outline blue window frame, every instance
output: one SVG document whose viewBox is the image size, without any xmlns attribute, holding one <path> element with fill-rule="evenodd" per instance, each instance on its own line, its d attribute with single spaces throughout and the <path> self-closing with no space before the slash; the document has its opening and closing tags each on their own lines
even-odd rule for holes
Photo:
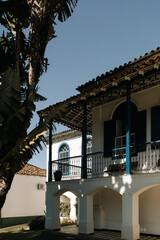
<svg viewBox="0 0 160 240">
<path fill-rule="evenodd" d="M 59 149 L 59 157 L 58 166 L 59 170 L 63 171 L 62 172 L 62 175 L 69 175 L 69 161 L 70 153 L 68 144 L 62 144 Z"/>
</svg>

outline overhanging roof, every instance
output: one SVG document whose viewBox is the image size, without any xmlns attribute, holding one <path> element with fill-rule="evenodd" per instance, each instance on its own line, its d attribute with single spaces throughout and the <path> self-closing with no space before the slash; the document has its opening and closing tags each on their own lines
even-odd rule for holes
<svg viewBox="0 0 160 240">
<path fill-rule="evenodd" d="M 78 87 L 77 89 L 80 93 L 63 101 L 48 107 L 38 112 L 39 116 L 44 118 L 44 120 L 48 123 L 51 121 L 55 122 L 60 123 L 70 128 L 74 129 L 81 130 L 83 126 L 83 106 L 85 101 L 87 104 L 87 131 L 92 133 L 92 109 L 97 106 L 107 103 L 119 98 L 126 96 L 126 81 L 130 81 L 131 89 L 131 93 L 137 92 L 159 84 L 160 84 L 160 48 L 157 48 L 156 51 L 151 51 L 150 53 L 146 53 L 143 57 L 141 55 L 139 58 L 124 64 L 124 65 L 114 69 L 114 70 L 101 75 L 83 85 Z"/>
</svg>

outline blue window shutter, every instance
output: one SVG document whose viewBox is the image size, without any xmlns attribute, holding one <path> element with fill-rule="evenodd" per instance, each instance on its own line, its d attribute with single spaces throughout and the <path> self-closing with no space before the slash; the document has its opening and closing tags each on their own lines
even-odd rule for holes
<svg viewBox="0 0 160 240">
<path fill-rule="evenodd" d="M 160 140 L 160 106 L 155 106 L 157 107 L 152 107 L 151 110 L 151 141 L 155 141 Z"/>
<path fill-rule="evenodd" d="M 135 133 L 135 144 L 139 146 L 136 146 L 136 151 L 138 152 L 145 151 L 146 149 L 146 110 L 139 112 L 137 112 L 136 116 Z"/>
<path fill-rule="evenodd" d="M 109 121 L 105 121 L 104 124 L 104 157 L 111 157 L 112 155 L 112 149 L 114 148 L 115 132 L 115 121 L 113 120 Z"/>
</svg>

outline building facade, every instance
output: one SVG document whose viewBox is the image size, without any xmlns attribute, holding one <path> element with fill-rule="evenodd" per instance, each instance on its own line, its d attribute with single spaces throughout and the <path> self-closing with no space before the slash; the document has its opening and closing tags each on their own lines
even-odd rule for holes
<svg viewBox="0 0 160 240">
<path fill-rule="evenodd" d="M 11 226 L 13 225 L 25 223 L 29 222 L 31 220 L 37 216 L 40 216 L 45 215 L 46 207 L 45 203 L 46 177 L 46 171 L 45 169 L 41 169 L 35 166 L 29 164 L 25 164 L 27 165 L 15 175 L 12 184 L 11 188 L 8 193 L 6 199 L 5 203 L 1 211 L 0 226 L 1 227 Z"/>
<path fill-rule="evenodd" d="M 54 163 L 52 169 L 53 173 L 53 175 L 56 170 L 61 170 L 62 172 L 62 178 L 63 180 L 78 179 L 81 177 L 81 165 L 82 143 L 82 136 L 80 131 L 74 130 L 69 130 L 55 134 L 52 135 L 52 158 Z M 65 202 L 70 204 L 70 219 L 75 222 L 78 222 L 78 217 L 76 213 L 76 209 L 77 199 L 76 195 L 71 192 L 67 191 L 60 196 L 60 202 Z M 92 152 L 92 137 L 91 135 L 87 135 L 87 152 L 88 154 Z M 48 169 L 48 165 L 49 147 L 47 143 L 47 145 L 47 167 Z M 91 163 L 91 161 L 88 161 L 88 168 Z M 63 221 L 63 219 L 61 216 L 61 221 Z"/>
<path fill-rule="evenodd" d="M 60 228 L 58 204 L 60 196 L 66 190 L 74 193 L 78 197 L 79 219 L 79 233 L 88 234 L 93 233 L 95 229 L 103 229 L 120 230 L 122 239 L 135 240 L 140 238 L 140 233 L 153 234 L 160 235 L 159 223 L 160 221 L 160 209 L 159 205 L 160 197 L 160 108 L 160 47 L 156 51 L 152 51 L 111 71 L 101 75 L 81 86 L 77 88 L 79 94 L 64 101 L 49 107 L 39 112 L 39 116 L 51 126 L 52 121 L 64 124 L 72 129 L 77 129 L 81 131 L 82 135 L 82 144 L 81 165 L 73 164 L 74 169 L 80 168 L 81 172 L 81 176 L 67 179 L 62 175 L 62 181 L 56 182 L 53 177 L 54 168 L 57 164 L 59 159 L 55 161 L 52 157 L 51 150 L 49 156 L 49 173 L 47 187 L 47 206 L 46 229 L 50 229 L 55 230 Z M 92 134 L 92 153 L 87 155 L 87 134 Z M 67 156 L 63 155 L 61 164 L 65 166 L 72 167 Z M 51 147 L 52 142 L 48 143 Z"/>
</svg>

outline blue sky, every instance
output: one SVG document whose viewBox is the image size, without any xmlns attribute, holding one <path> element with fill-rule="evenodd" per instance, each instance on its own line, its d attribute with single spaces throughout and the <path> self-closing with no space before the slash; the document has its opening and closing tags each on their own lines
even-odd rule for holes
<svg viewBox="0 0 160 240">
<path fill-rule="evenodd" d="M 49 44 L 46 52 L 46 56 L 49 60 L 49 67 L 47 72 L 41 77 L 39 85 L 39 93 L 48 98 L 47 101 L 42 103 L 43 102 L 37 104 L 37 110 L 40 110 L 48 106 L 64 100 L 69 97 L 77 94 L 76 87 L 112 69 L 146 53 L 156 49 L 160 44 L 160 0 L 80 0 L 72 16 L 64 23 L 57 22 L 56 31 L 57 38 L 52 40 Z M 38 166 L 44 168 L 46 167 L 46 150 L 45 148 L 41 153 L 34 156 L 30 163 Z M 38 120 L 37 114 L 35 114 L 32 124 L 34 127 Z M 58 125 L 57 130 L 58 132 L 64 129 Z"/>
</svg>

